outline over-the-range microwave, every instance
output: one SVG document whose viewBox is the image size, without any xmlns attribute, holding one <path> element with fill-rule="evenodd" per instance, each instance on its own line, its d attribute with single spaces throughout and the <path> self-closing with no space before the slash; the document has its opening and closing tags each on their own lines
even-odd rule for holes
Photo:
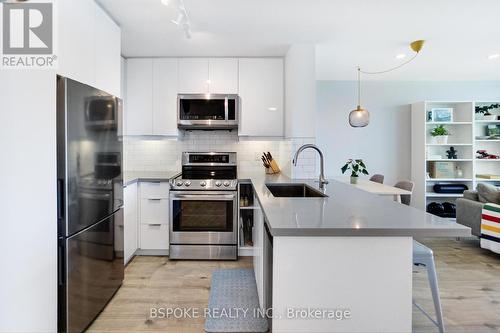
<svg viewBox="0 0 500 333">
<path fill-rule="evenodd" d="M 185 129 L 233 129 L 238 127 L 239 113 L 239 97 L 235 94 L 178 94 L 178 128 Z"/>
</svg>

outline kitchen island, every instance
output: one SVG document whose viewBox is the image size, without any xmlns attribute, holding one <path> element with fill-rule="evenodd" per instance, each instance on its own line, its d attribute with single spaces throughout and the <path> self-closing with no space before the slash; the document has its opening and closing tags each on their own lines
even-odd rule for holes
<svg viewBox="0 0 500 333">
<path fill-rule="evenodd" d="M 273 308 L 272 332 L 411 332 L 412 316 L 412 247 L 414 237 L 461 237 L 470 236 L 470 229 L 424 212 L 360 190 L 342 182 L 331 180 L 324 190 L 319 190 L 327 197 L 275 197 L 265 184 L 304 183 L 318 191 L 318 183 L 311 181 L 292 180 L 282 175 L 268 176 L 256 174 L 249 174 L 238 177 L 251 180 L 260 206 L 260 222 L 256 219 L 254 227 L 254 267 L 261 306 Z"/>
</svg>

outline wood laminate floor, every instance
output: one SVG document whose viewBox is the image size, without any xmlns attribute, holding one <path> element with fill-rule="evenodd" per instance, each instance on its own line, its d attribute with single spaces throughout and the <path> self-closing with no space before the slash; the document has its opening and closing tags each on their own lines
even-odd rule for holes
<svg viewBox="0 0 500 333">
<path fill-rule="evenodd" d="M 137 257 L 127 266 L 123 285 L 109 304 L 88 330 L 88 332 L 128 332 L 199 333 L 204 332 L 203 328 L 204 322 L 203 318 L 172 319 L 150 319 L 150 308 L 159 307 L 205 308 L 208 302 L 211 273 L 214 269 L 221 268 L 252 267 L 251 258 L 243 258 L 236 262 L 186 261 L 170 261 L 164 257 Z M 434 250 L 435 256 L 447 333 L 489 333 L 500 332 L 500 256 L 479 248 L 477 241 L 464 240 L 440 240 L 420 240 Z M 433 305 L 424 268 L 416 267 L 414 271 L 414 299 L 432 314 Z M 414 332 L 439 332 L 415 307 L 412 315 Z"/>
</svg>

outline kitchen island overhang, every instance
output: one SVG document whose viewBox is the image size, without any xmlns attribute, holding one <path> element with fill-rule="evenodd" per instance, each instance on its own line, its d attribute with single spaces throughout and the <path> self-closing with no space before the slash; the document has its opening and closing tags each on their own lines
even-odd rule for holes
<svg viewBox="0 0 500 333">
<path fill-rule="evenodd" d="M 267 183 L 304 183 L 318 189 L 318 184 L 313 181 L 292 180 L 285 176 L 248 175 L 247 178 L 251 180 L 265 220 L 265 230 L 272 239 L 271 267 L 261 269 L 271 271 L 271 289 L 266 306 L 273 308 L 272 332 L 411 332 L 412 316 L 412 250 L 414 237 L 470 237 L 470 229 L 410 207 L 399 204 L 385 198 L 361 191 L 347 184 L 332 180 L 324 190 L 325 198 L 292 198 L 274 197 L 267 187 Z M 289 317 L 290 312 L 315 308 L 320 311 L 345 309 L 351 314 L 348 318 Z"/>
</svg>

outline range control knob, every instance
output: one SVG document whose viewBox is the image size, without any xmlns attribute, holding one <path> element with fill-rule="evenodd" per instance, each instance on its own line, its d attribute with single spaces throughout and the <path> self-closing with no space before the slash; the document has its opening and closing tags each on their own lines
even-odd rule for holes
<svg viewBox="0 0 500 333">
<path fill-rule="evenodd" d="M 218 188 L 219 187 L 222 185 L 221 181 L 216 181 L 215 184 Z"/>
<path fill-rule="evenodd" d="M 176 186 L 182 186 L 183 184 L 183 182 L 179 180 L 179 181 L 176 182 Z"/>
<path fill-rule="evenodd" d="M 228 187 L 230 184 L 230 182 L 228 181 L 224 181 L 223 185 L 226 187 Z"/>
<path fill-rule="evenodd" d="M 200 184 L 200 186 L 205 187 L 206 186 L 206 182 L 205 181 L 201 181 Z"/>
<path fill-rule="evenodd" d="M 191 182 L 189 181 L 187 181 L 183 184 L 187 187 L 189 187 L 191 184 Z"/>
</svg>

